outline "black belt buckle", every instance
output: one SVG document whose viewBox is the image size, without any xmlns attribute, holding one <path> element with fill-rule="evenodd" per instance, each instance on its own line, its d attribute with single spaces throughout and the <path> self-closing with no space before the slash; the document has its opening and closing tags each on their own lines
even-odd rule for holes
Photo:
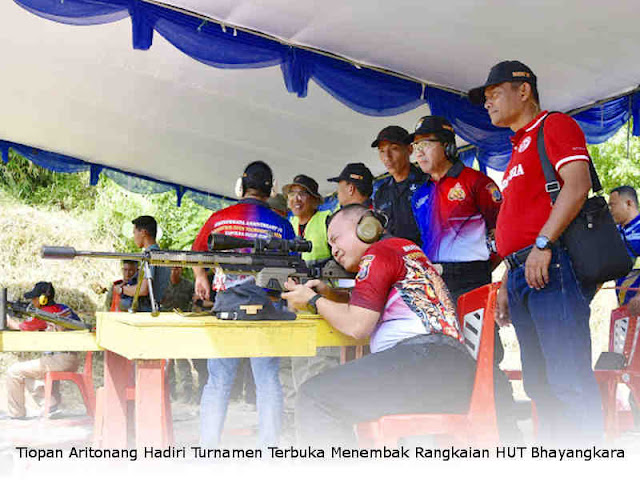
<svg viewBox="0 0 640 480">
<path fill-rule="evenodd" d="M 533 245 L 531 245 L 513 253 L 507 256 L 506 259 L 509 269 L 514 269 L 525 263 L 528 256 L 533 248 Z"/>
</svg>

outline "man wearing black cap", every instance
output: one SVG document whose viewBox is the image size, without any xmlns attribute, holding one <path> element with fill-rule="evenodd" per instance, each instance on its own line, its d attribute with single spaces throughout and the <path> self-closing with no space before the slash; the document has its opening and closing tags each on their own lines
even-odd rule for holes
<svg viewBox="0 0 640 480">
<path fill-rule="evenodd" d="M 370 170 L 362 163 L 349 163 L 343 170 L 338 177 L 329 178 L 328 182 L 338 182 L 337 194 L 338 202 L 341 207 L 351 204 L 362 204 L 370 208 L 371 204 L 370 196 L 373 190 L 373 176 Z"/>
<path fill-rule="evenodd" d="M 296 235 L 312 242 L 313 246 L 311 252 L 303 252 L 302 259 L 310 266 L 326 262 L 331 256 L 327 241 L 326 228 L 326 219 L 332 212 L 328 210 L 319 211 L 318 208 L 323 199 L 318 190 L 318 183 L 312 178 L 306 175 L 301 174 L 296 176 L 292 182 L 283 187 L 283 194 L 288 198 L 288 205 L 293 215 L 291 222 Z"/>
<path fill-rule="evenodd" d="M 412 203 L 423 243 L 422 248 L 429 259 L 442 267 L 442 277 L 450 292 L 455 306 L 461 295 L 491 282 L 491 271 L 489 241 L 493 236 L 502 197 L 496 184 L 485 174 L 465 166 L 458 157 L 453 126 L 442 116 L 427 116 L 419 119 L 414 132 L 409 137 L 420 168 L 428 175 L 428 179 L 413 196 Z M 511 388 L 505 375 L 497 369 L 495 377 L 498 423 L 502 440 L 514 440 L 518 433 L 513 411 L 513 400 Z M 504 357 L 504 350 L 496 328 L 494 360 L 497 367 Z"/>
<path fill-rule="evenodd" d="M 472 101 L 484 104 L 494 125 L 514 130 L 512 155 L 501 185 L 504 198 L 496 225 L 496 239 L 498 254 L 505 259 L 508 269 L 498 295 L 497 321 L 501 325 L 513 323 L 520 346 L 525 391 L 537 406 L 540 437 L 547 441 L 597 441 L 603 431 L 600 395 L 591 366 L 591 342 L 589 325 L 590 303 L 596 288 L 578 281 L 567 252 L 559 242 L 562 233 L 578 214 L 591 188 L 589 165 L 590 160 L 583 133 L 575 121 L 566 115 L 540 110 L 536 77 L 529 67 L 518 61 L 503 61 L 492 68 L 485 84 L 470 91 L 469 96 Z M 557 176 L 560 189 L 556 202 L 552 205 L 538 153 L 538 133 L 543 124 L 546 152 Z"/>
<path fill-rule="evenodd" d="M 389 126 L 381 130 L 371 146 L 378 149 L 379 157 L 389 172 L 390 176 L 381 182 L 373 198 L 373 205 L 375 209 L 383 211 L 388 217 L 387 231 L 394 236 L 408 239 L 419 245 L 421 244 L 419 230 L 413 215 L 411 204 L 411 198 L 420 185 L 425 181 L 426 177 L 422 171 L 410 162 L 412 148 L 408 139 L 408 133 L 404 128 L 397 126 Z"/>
<path fill-rule="evenodd" d="M 443 278 L 456 302 L 460 295 L 491 282 L 490 252 L 487 239 L 492 238 L 502 198 L 498 187 L 489 177 L 478 171 L 465 166 L 458 157 L 453 126 L 442 116 L 426 116 L 419 119 L 414 133 L 409 136 L 420 167 L 429 178 L 413 196 L 412 201 L 415 219 L 420 229 L 423 250 L 431 261 L 441 265 Z"/>
<path fill-rule="evenodd" d="M 12 364 L 7 370 L 7 385 L 8 407 L 9 417 L 16 419 L 25 419 L 26 413 L 24 389 L 28 389 L 38 404 L 42 402 L 44 386 L 36 388 L 35 381 L 44 379 L 46 371 L 66 371 L 75 372 L 79 364 L 79 358 L 75 352 L 45 352 L 42 357 Z M 66 305 L 55 302 L 55 290 L 51 282 L 38 282 L 31 291 L 24 294 L 24 298 L 31 301 L 34 307 L 44 311 L 71 318 L 75 320 L 80 320 L 73 310 Z M 52 331 L 61 330 L 62 328 L 38 318 L 33 317 L 21 322 L 8 316 L 7 324 L 10 329 L 25 331 L 40 331 L 45 330 Z M 58 408 L 61 400 L 58 382 L 55 382 L 52 394 L 52 405 L 49 413 L 54 413 Z"/>
<path fill-rule="evenodd" d="M 192 246 L 194 251 L 207 251 L 209 233 L 218 233 L 246 239 L 274 237 L 290 240 L 295 236 L 290 223 L 268 207 L 267 203 L 273 187 L 273 176 L 270 167 L 262 161 L 255 161 L 246 167 L 240 181 L 242 200 L 234 205 L 213 213 L 202 228 Z M 230 393 L 239 363 L 239 358 L 208 359 L 209 378 L 201 397 L 201 445 L 212 448 L 218 445 L 225 420 Z M 257 408 L 259 420 L 259 445 L 264 447 L 277 445 L 281 428 L 283 405 L 282 389 L 279 377 L 279 358 L 269 357 L 250 358 L 257 392 Z M 252 303 L 267 302 L 265 292 L 257 286 L 251 277 L 217 273 L 213 281 L 217 291 L 214 307 L 214 312 L 227 311 L 230 307 L 240 311 L 239 295 L 250 296 Z M 195 276 L 195 293 L 203 300 L 210 300 L 211 286 L 204 268 L 193 268 Z M 265 303 L 265 311 L 271 306 Z"/>
</svg>

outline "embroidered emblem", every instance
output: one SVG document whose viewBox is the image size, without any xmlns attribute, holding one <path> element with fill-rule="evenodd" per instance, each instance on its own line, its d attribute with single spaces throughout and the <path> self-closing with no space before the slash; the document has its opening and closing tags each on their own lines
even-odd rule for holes
<svg viewBox="0 0 640 480">
<path fill-rule="evenodd" d="M 450 189 L 448 195 L 448 199 L 451 201 L 462 201 L 466 198 L 466 194 L 460 183 L 458 181 L 454 187 Z"/>
<path fill-rule="evenodd" d="M 521 153 L 525 151 L 529 146 L 531 143 L 531 138 L 530 136 L 526 136 L 519 145 L 518 148 L 518 152 Z"/>
<path fill-rule="evenodd" d="M 376 255 L 365 255 L 361 260 L 359 264 L 359 270 L 355 280 L 362 281 L 366 279 L 369 273 L 371 263 L 372 263 Z"/>
<path fill-rule="evenodd" d="M 492 183 L 488 184 L 486 188 L 488 189 L 491 195 L 492 199 L 495 203 L 499 203 L 502 202 L 502 196 L 500 191 L 496 185 Z"/>
</svg>

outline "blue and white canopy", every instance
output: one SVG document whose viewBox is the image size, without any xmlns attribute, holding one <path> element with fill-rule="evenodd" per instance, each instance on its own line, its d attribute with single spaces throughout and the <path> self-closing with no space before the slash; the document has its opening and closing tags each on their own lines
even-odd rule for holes
<svg viewBox="0 0 640 480">
<path fill-rule="evenodd" d="M 0 3 L 0 48 L 2 63 L 0 145 L 4 158 L 11 147 L 37 163 L 61 171 L 91 170 L 94 181 L 101 172 L 116 176 L 122 171 L 158 181 L 159 188 L 176 188 L 179 193 L 232 196 L 235 180 L 249 161 L 261 159 L 272 165 L 281 186 L 300 172 L 316 177 L 324 194 L 333 189 L 325 179 L 338 174 L 346 162 L 363 161 L 378 175 L 384 170 L 370 144 L 380 128 L 394 123 L 411 130 L 419 117 L 431 113 L 446 116 L 455 126 L 461 143 L 474 145 L 463 157 L 469 163 L 476 156 L 481 166 L 503 169 L 508 158 L 510 131 L 493 128 L 484 110 L 470 105 L 463 92 L 485 81 L 490 66 L 503 59 L 520 59 L 537 72 L 543 108 L 565 111 L 591 107 L 576 115 L 592 144 L 606 140 L 633 115 L 636 135 L 640 133 L 640 58 L 637 5 L 627 0 L 501 1 L 451 0 L 447 2 L 352 0 L 172 0 L 167 4 L 142 0 L 18 0 Z"/>
</svg>

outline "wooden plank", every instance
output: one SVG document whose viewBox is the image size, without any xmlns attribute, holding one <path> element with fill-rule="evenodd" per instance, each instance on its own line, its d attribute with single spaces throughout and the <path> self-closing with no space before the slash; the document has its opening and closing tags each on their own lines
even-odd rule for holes
<svg viewBox="0 0 640 480">
<path fill-rule="evenodd" d="M 96 351 L 101 350 L 96 340 L 96 333 L 88 331 L 74 331 L 52 332 L 40 331 L 36 332 L 14 331 L 0 331 L 0 352 L 31 352 L 54 351 Z"/>
</svg>

